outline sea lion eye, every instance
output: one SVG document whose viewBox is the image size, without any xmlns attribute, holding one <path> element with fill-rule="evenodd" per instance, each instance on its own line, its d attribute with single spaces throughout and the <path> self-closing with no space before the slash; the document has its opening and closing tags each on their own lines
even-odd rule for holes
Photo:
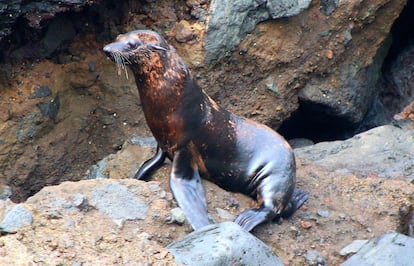
<svg viewBox="0 0 414 266">
<path fill-rule="evenodd" d="M 128 41 L 127 43 L 127 47 L 129 50 L 133 50 L 137 48 L 139 46 L 139 42 L 135 41 Z"/>
</svg>

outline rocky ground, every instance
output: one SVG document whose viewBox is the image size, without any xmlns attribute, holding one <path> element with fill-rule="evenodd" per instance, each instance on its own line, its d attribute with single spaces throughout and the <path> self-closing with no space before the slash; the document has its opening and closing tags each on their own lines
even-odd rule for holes
<svg viewBox="0 0 414 266">
<path fill-rule="evenodd" d="M 172 263 L 173 257 L 164 247 L 182 238 L 191 232 L 191 227 L 172 211 L 177 207 L 168 186 L 168 177 L 171 164 L 167 164 L 157 171 L 150 182 L 146 182 L 128 179 L 140 163 L 150 156 L 154 147 L 136 145 L 136 140 L 125 143 L 121 151 L 108 157 L 100 163 L 101 169 L 89 171 L 89 177 L 103 175 L 110 179 L 98 179 L 75 182 L 65 182 L 57 186 L 46 187 L 22 204 L 32 215 L 32 223 L 13 234 L 7 234 L 1 238 L 0 258 L 6 265 L 11 261 L 24 264 L 30 262 L 51 265 L 93 265 L 98 262 L 103 265 L 135 265 L 136 261 L 152 264 Z M 338 265 L 347 258 L 338 252 L 354 240 L 366 240 L 384 233 L 404 230 L 404 216 L 399 209 L 412 206 L 414 198 L 414 185 L 407 179 L 394 180 L 379 177 L 373 174 L 368 177 L 328 170 L 299 155 L 298 161 L 298 187 L 310 191 L 310 197 L 307 203 L 291 218 L 278 223 L 265 224 L 253 230 L 253 234 L 267 244 L 271 249 L 286 265 L 312 265 L 309 261 L 309 252 L 315 252 L 330 265 Z M 216 222 L 230 221 L 243 209 L 254 206 L 254 201 L 242 195 L 230 193 L 222 190 L 213 184 L 205 182 L 209 212 Z M 15 205 L 9 201 L 2 201 L 3 216 Z M 412 147 L 414 138 L 412 131 L 407 145 Z M 365 136 L 361 136 L 352 141 L 357 145 L 360 138 Z M 344 160 L 352 158 L 352 154 L 344 157 Z M 324 148 L 327 154 L 330 149 Z M 347 150 L 343 147 L 339 152 Z M 370 141 L 364 141 L 368 146 Z M 412 153 L 408 155 L 414 158 Z"/>
</svg>

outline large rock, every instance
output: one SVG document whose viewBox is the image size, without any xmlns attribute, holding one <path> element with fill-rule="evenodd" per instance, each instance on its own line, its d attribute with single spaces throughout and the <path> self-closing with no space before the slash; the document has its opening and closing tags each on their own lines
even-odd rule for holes
<svg viewBox="0 0 414 266">
<path fill-rule="evenodd" d="M 120 226 L 126 221 L 129 220 L 145 219 L 147 216 L 148 208 L 149 208 L 147 204 L 141 200 L 137 198 L 130 192 L 126 186 L 116 183 L 111 183 L 96 189 L 92 192 L 91 205 L 97 208 L 101 212 L 109 217 L 116 223 Z"/>
<path fill-rule="evenodd" d="M 295 154 L 299 157 L 309 160 L 330 170 L 342 173 L 352 173 L 362 177 L 368 177 L 405 178 L 414 179 L 414 173 L 413 165 L 414 157 L 414 130 L 405 130 L 391 125 L 387 125 L 372 129 L 366 132 L 357 135 L 347 140 L 343 141 L 323 142 L 313 145 L 295 149 Z"/>
<path fill-rule="evenodd" d="M 208 64 L 218 60 L 224 56 L 230 54 L 235 46 L 239 44 L 241 40 L 245 37 L 247 33 L 251 32 L 259 22 L 266 20 L 270 18 L 275 19 L 283 17 L 288 17 L 296 15 L 308 8 L 311 0 L 284 0 L 280 1 L 276 0 L 267 1 L 255 0 L 240 0 L 218 1 L 212 1 L 210 8 L 210 16 L 204 40 L 205 59 Z"/>
<path fill-rule="evenodd" d="M 167 246 L 168 250 L 174 255 L 176 263 L 186 265 L 271 265 L 280 266 L 284 265 L 280 259 L 272 253 L 271 249 L 258 239 L 243 229 L 238 225 L 232 222 L 225 222 L 225 223 L 209 225 L 188 235 L 184 238 Z"/>
<path fill-rule="evenodd" d="M 249 1 L 213 1 L 210 7 L 210 17 L 207 23 L 205 35 L 200 35 L 203 45 L 204 58 L 209 68 L 199 76 L 205 76 L 202 84 L 209 94 L 228 109 L 239 114 L 253 117 L 261 122 L 277 127 L 301 107 L 307 115 L 307 120 L 335 126 L 341 125 L 346 129 L 355 129 L 368 113 L 380 91 L 377 86 L 381 68 L 391 42 L 389 35 L 393 23 L 404 7 L 406 1 L 381 0 L 374 3 L 350 1 L 343 5 L 336 1 L 321 1 L 320 5 L 302 1 L 293 1 L 289 3 L 296 7 L 281 15 L 290 17 L 273 19 L 269 8 L 273 2 Z"/>
<path fill-rule="evenodd" d="M 373 238 L 367 243 L 354 255 L 343 263 L 340 265 L 345 266 L 357 266 L 362 265 L 371 266 L 369 265 L 381 266 L 398 265 L 405 266 L 412 265 L 414 261 L 414 238 L 409 237 L 398 233 L 389 233 Z"/>
<path fill-rule="evenodd" d="M 134 265 L 138 263 L 174 265 L 173 256 L 158 241 L 168 241 L 172 237 L 177 238 L 182 237 L 184 228 L 177 234 L 179 225 L 171 224 L 170 229 L 176 228 L 174 232 L 170 230 L 160 234 L 156 232 L 165 224 L 165 220 L 169 215 L 168 207 L 172 197 L 166 197 L 167 193 L 156 184 L 133 180 L 89 180 L 78 182 L 66 182 L 58 186 L 45 188 L 23 204 L 14 206 L 6 215 L 0 226 L 16 234 L 9 234 L 1 237 L 0 244 L 0 265 L 28 265 L 32 264 L 49 265 Z"/>
<path fill-rule="evenodd" d="M 378 94 L 377 84 L 381 74 L 381 68 L 387 53 L 389 47 L 391 43 L 387 42 L 377 52 L 376 57 L 370 58 L 367 66 L 366 58 L 362 57 L 349 59 L 336 70 L 334 74 L 336 79 L 335 83 L 326 82 L 326 79 L 314 79 L 309 81 L 299 93 L 299 99 L 305 104 L 310 104 L 318 107 L 319 115 L 323 116 L 338 117 L 345 123 L 355 125 L 362 121 L 370 108 L 375 98 Z"/>
<path fill-rule="evenodd" d="M 362 6 L 355 5 L 351 6 L 340 5 L 332 16 L 338 19 L 337 14 L 342 8 L 350 10 L 358 10 L 365 13 L 358 15 L 359 23 L 349 23 L 348 28 L 342 28 L 340 32 L 336 32 L 335 36 L 346 47 L 344 51 L 347 55 L 339 65 L 332 65 L 332 69 L 317 70 L 318 66 L 314 69 L 322 75 L 308 81 L 299 94 L 299 99 L 305 105 L 310 104 L 315 112 L 314 115 L 329 118 L 335 117 L 339 118 L 341 123 L 354 126 L 361 122 L 370 110 L 376 108 L 375 104 L 380 92 L 379 83 L 384 60 L 392 43 L 389 33 L 392 23 L 398 16 L 394 16 L 392 10 L 397 10 L 399 14 L 407 1 L 378 1 L 367 9 Z M 328 54 L 320 53 L 320 56 L 326 56 L 332 59 L 338 55 L 339 50 L 331 49 L 332 40 L 327 47 Z M 371 47 L 365 47 L 367 36 L 373 36 Z M 381 13 L 381 9 L 389 3 L 389 12 Z M 359 27 L 366 23 L 364 30 Z M 326 31 L 320 34 L 331 34 Z"/>
<path fill-rule="evenodd" d="M 0 223 L 0 232 L 3 233 L 14 233 L 26 225 L 30 225 L 32 222 L 32 216 L 30 212 L 23 207 L 25 206 L 20 205 L 16 205 L 8 212 L 7 213 L 4 218 Z"/>
<path fill-rule="evenodd" d="M 132 133 L 150 135 L 145 132 L 145 123 L 140 107 L 138 95 L 133 81 L 117 76 L 114 65 L 99 53 L 93 56 L 83 48 L 87 44 L 83 44 L 73 50 L 79 61 L 71 61 L 64 64 L 57 64 L 50 61 L 44 61 L 34 64 L 21 75 L 15 70 L 9 72 L 17 76 L 15 80 L 5 87 L 1 87 L 0 108 L 0 184 L 7 184 L 10 188 L 0 185 L 0 194 L 9 195 L 13 201 L 21 201 L 40 190 L 45 184 L 55 184 L 67 180 L 79 180 L 89 167 L 105 156 L 119 149 Z M 39 92 L 43 86 L 48 88 L 43 94 Z M 130 130 L 138 125 L 144 126 L 138 130 Z M 134 159 L 139 163 L 139 154 Z M 106 74 L 98 79 L 101 72 Z"/>
</svg>

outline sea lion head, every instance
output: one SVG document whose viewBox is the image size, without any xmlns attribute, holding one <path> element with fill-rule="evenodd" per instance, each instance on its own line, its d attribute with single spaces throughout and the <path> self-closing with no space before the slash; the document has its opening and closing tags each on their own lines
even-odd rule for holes
<svg viewBox="0 0 414 266">
<path fill-rule="evenodd" d="M 125 65 L 129 65 L 133 69 L 135 68 L 140 71 L 143 66 L 154 65 L 154 61 L 158 61 L 166 57 L 168 52 L 172 49 L 158 33 L 148 30 L 137 30 L 118 35 L 114 42 L 107 45 L 102 49 L 108 57 L 118 65 L 118 73 L 120 73 L 121 69 L 125 69 Z"/>
</svg>

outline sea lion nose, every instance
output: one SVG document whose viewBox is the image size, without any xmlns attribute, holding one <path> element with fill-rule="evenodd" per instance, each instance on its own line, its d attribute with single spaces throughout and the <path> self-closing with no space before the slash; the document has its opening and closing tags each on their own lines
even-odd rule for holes
<svg viewBox="0 0 414 266">
<path fill-rule="evenodd" d="M 103 50 L 105 54 L 109 57 L 111 57 L 112 53 L 111 45 L 108 45 L 104 46 Z"/>
</svg>

